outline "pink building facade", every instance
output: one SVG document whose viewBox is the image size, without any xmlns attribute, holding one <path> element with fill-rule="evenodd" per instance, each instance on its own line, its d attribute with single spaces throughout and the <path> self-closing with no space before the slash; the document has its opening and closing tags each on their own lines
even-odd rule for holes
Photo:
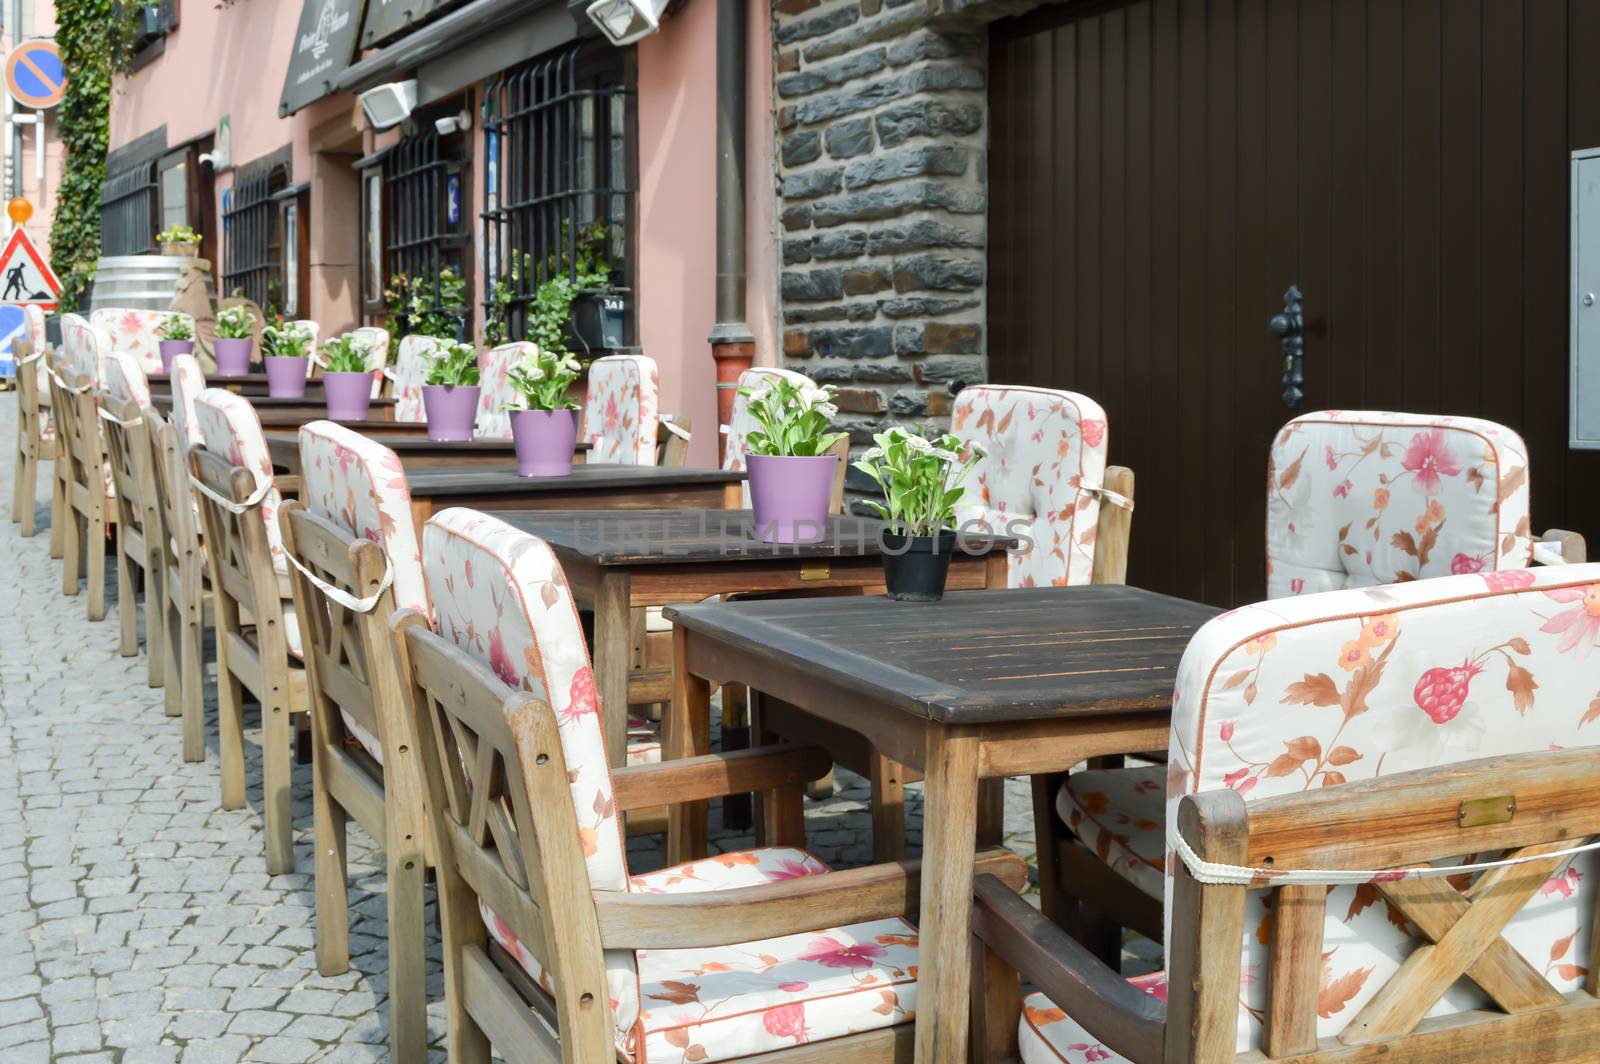
<svg viewBox="0 0 1600 1064">
<path fill-rule="evenodd" d="M 654 357 L 661 369 L 662 410 L 691 417 L 697 428 L 690 461 L 709 465 L 716 457 L 716 370 L 708 339 L 716 319 L 716 3 L 691 0 L 639 44 L 620 48 L 579 30 L 588 20 L 557 5 L 525 5 L 511 18 L 502 0 L 411 6 L 438 9 L 399 33 L 382 34 L 385 4 L 307 0 L 314 14 L 293 3 L 184 4 L 179 21 L 141 49 L 133 70 L 115 85 L 103 228 L 106 254 L 149 253 L 158 229 L 179 222 L 199 229 L 221 293 L 241 291 L 273 311 L 319 321 L 324 335 L 387 319 L 384 289 L 403 273 L 460 322 L 463 335 L 481 342 L 498 327 L 517 337 L 527 331 L 530 288 L 510 267 L 524 254 L 535 276 L 566 268 L 577 243 L 570 234 L 605 233 L 599 248 L 626 303 L 624 344 Z M 767 4 L 751 0 L 748 7 L 747 313 L 757 362 L 775 364 L 778 355 L 776 217 L 772 169 L 772 48 Z M 333 88 L 291 113 L 279 113 L 286 72 L 339 49 L 339 33 L 353 33 L 366 6 L 354 63 L 309 77 Z M 372 129 L 356 96 L 371 85 L 414 81 L 418 100 L 408 120 L 383 132 Z"/>
</svg>

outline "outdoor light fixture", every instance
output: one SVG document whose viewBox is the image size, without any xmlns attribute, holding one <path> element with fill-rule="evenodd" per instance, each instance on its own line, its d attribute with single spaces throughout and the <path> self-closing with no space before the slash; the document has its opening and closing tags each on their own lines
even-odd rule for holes
<svg viewBox="0 0 1600 1064">
<path fill-rule="evenodd" d="M 624 46 L 634 43 L 642 38 L 658 31 L 660 19 L 668 5 L 668 0 L 595 0 L 586 9 L 587 15 L 615 46 Z"/>
<path fill-rule="evenodd" d="M 449 135 L 456 132 L 465 132 L 471 128 L 471 113 L 464 109 L 458 114 L 439 118 L 435 120 L 435 128 L 441 136 Z"/>
<path fill-rule="evenodd" d="M 360 94 L 359 99 L 366 118 L 372 129 L 380 131 L 394 127 L 407 118 L 415 107 L 417 96 L 417 80 L 408 80 L 380 85 Z"/>
</svg>

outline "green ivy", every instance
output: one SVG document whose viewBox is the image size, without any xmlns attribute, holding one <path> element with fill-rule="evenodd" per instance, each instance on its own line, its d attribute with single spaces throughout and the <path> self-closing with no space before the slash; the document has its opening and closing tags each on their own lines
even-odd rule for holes
<svg viewBox="0 0 1600 1064">
<path fill-rule="evenodd" d="M 100 251 L 100 199 L 109 140 L 109 106 L 113 75 L 126 67 L 131 52 L 133 7 L 116 0 L 56 0 L 56 42 L 69 77 L 64 97 L 58 109 L 58 136 L 66 150 L 51 229 L 51 265 L 62 284 L 60 310 L 76 310 L 93 280 Z"/>
</svg>

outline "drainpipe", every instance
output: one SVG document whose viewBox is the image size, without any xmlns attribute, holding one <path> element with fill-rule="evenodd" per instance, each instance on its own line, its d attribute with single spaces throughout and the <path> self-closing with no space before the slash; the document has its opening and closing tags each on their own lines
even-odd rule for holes
<svg viewBox="0 0 1600 1064">
<path fill-rule="evenodd" d="M 717 0 L 717 170 L 716 175 L 717 229 L 716 322 L 709 338 L 716 367 L 718 425 L 729 424 L 739 375 L 753 363 L 754 337 L 746 321 L 745 158 L 747 0 Z M 727 441 L 718 433 L 719 458 Z"/>
</svg>

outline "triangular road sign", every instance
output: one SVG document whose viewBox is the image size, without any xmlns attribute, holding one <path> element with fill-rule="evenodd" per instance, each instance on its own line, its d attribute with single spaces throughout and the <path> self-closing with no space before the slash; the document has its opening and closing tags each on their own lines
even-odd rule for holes
<svg viewBox="0 0 1600 1064">
<path fill-rule="evenodd" d="M 14 230 L 0 255 L 0 303 L 35 303 L 47 310 L 56 310 L 61 284 L 24 230 L 19 227 Z"/>
</svg>

